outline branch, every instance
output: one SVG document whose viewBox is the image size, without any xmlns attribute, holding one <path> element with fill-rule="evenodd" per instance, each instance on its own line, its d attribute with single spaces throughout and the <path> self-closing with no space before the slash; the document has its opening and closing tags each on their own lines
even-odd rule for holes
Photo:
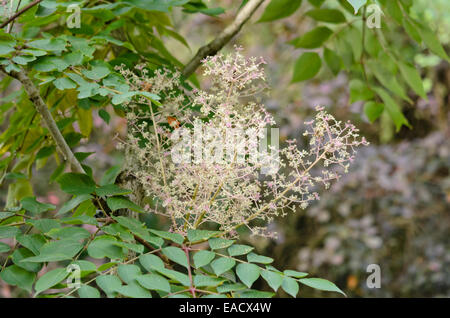
<svg viewBox="0 0 450 318">
<path fill-rule="evenodd" d="M 256 10 L 265 0 L 249 0 L 245 6 L 240 10 L 235 19 L 231 24 L 227 27 L 212 41 L 208 44 L 200 48 L 196 54 L 187 64 L 181 73 L 187 78 L 194 73 L 201 63 L 202 60 L 208 56 L 214 55 L 220 50 L 241 30 L 242 26 L 246 23 Z"/>
<path fill-rule="evenodd" d="M 70 163 L 72 171 L 80 173 L 84 173 L 84 170 L 65 140 L 55 122 L 47 106 L 40 95 L 39 91 L 28 76 L 25 70 L 6 72 L 3 67 L 0 67 L 0 71 L 18 80 L 23 86 L 29 98 L 34 105 L 37 111 L 41 116 L 49 130 L 50 134 L 54 140 L 59 151 L 68 162 Z"/>
<path fill-rule="evenodd" d="M 43 1 L 41 0 L 36 0 L 34 1 L 13 15 L 7 20 L 0 25 L 0 28 L 3 28 L 18 17 L 24 13 L 37 4 Z"/>
</svg>

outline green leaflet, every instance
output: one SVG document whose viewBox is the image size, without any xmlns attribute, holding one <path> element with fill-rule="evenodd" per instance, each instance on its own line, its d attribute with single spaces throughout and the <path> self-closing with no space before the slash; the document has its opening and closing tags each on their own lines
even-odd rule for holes
<svg viewBox="0 0 450 318">
<path fill-rule="evenodd" d="M 69 272 L 64 268 L 57 268 L 46 273 L 38 279 L 35 286 L 36 294 L 38 294 L 54 286 L 64 280 L 69 274 Z"/>
<path fill-rule="evenodd" d="M 268 22 L 280 19 L 287 17 L 291 15 L 301 6 L 302 0 L 271 0 L 258 22 Z"/>
<path fill-rule="evenodd" d="M 320 58 L 318 54 L 314 52 L 306 52 L 301 55 L 297 60 L 294 67 L 294 72 L 292 80 L 293 83 L 303 81 L 310 79 L 316 75 L 319 71 L 321 67 L 322 63 Z"/>
<path fill-rule="evenodd" d="M 236 272 L 239 278 L 246 286 L 250 288 L 254 282 L 258 279 L 261 272 L 261 270 L 259 266 L 253 264 L 241 263 L 242 264 L 238 264 L 236 268 Z"/>
<path fill-rule="evenodd" d="M 299 280 L 301 283 L 313 288 L 326 291 L 332 291 L 340 293 L 346 296 L 345 293 L 340 290 L 334 283 L 330 282 L 327 280 L 319 278 L 304 278 Z"/>
</svg>

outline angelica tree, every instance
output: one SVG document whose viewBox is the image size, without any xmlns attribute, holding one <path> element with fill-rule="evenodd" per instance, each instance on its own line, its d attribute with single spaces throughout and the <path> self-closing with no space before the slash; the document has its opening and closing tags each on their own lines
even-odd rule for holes
<svg viewBox="0 0 450 318">
<path fill-rule="evenodd" d="M 272 258 L 256 254 L 252 246 L 236 244 L 241 228 L 248 228 L 253 235 L 274 236 L 266 230 L 268 222 L 296 207 L 306 208 L 311 201 L 319 199 L 317 188 L 326 187 L 347 170 L 355 158 L 355 149 L 367 143 L 352 123 L 340 121 L 319 106 L 314 120 L 306 123 L 305 135 L 310 141 L 309 147 L 300 150 L 293 139 L 279 149 L 273 145 L 265 153 L 254 152 L 267 126 L 275 125 L 274 119 L 257 97 L 265 88 L 264 61 L 256 57 L 245 57 L 245 51 L 223 56 L 220 52 L 257 14 L 259 23 L 274 23 L 298 13 L 312 20 L 313 28 L 289 42 L 293 50 L 301 48 L 302 54 L 293 64 L 292 83 L 312 79 L 326 65 L 333 74 L 347 72 L 351 77 L 350 89 L 352 101 L 365 101 L 365 113 L 372 122 L 385 113 L 399 130 L 410 123 L 402 112 L 401 101 L 411 102 L 409 91 L 426 98 L 419 72 L 391 36 L 399 31 L 409 34 L 415 46 L 424 45 L 442 59 L 449 59 L 430 27 L 419 21 L 409 0 L 377 1 L 382 7 L 373 7 L 375 1 L 321 1 L 247 0 L 231 8 L 235 19 L 210 42 L 201 47 L 185 65 L 165 46 L 168 38 L 190 46 L 171 21 L 172 13 L 220 16 L 225 10 L 197 0 L 135 1 L 3 1 L 0 36 L 0 67 L 3 95 L 0 113 L 3 130 L 0 136 L 0 181 L 7 191 L 5 206 L 0 215 L 1 280 L 20 289 L 23 296 L 138 297 L 212 297 L 271 297 L 274 293 L 251 289 L 252 285 L 261 277 L 275 293 L 281 288 L 292 297 L 297 296 L 299 283 L 321 290 L 343 292 L 334 284 L 321 278 L 309 278 L 307 273 L 288 270 L 282 272 L 271 266 Z M 93 121 L 97 116 L 110 126 L 117 117 L 127 122 L 127 134 L 112 141 L 127 158 L 122 165 L 112 166 L 101 176 L 86 159 L 102 154 L 80 151 L 80 143 L 88 143 L 94 130 Z M 46 182 L 56 184 L 68 199 L 60 206 L 37 199 L 32 183 L 43 166 L 53 171 Z M 166 216 L 165 223 L 154 227 L 143 224 L 142 217 L 156 214 Z M 208 138 L 208 146 L 200 149 L 207 156 L 195 156 L 197 131 Z M 210 81 L 209 88 L 203 88 L 197 76 L 199 67 Z M 385 11 L 388 20 L 381 19 L 382 32 L 376 26 L 378 9 Z M 243 134 L 248 136 L 246 144 L 240 144 Z"/>
</svg>

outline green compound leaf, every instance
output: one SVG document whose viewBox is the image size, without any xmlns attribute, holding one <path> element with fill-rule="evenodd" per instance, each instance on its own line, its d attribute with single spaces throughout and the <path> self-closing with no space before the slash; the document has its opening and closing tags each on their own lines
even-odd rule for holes
<svg viewBox="0 0 450 318">
<path fill-rule="evenodd" d="M 241 263 L 243 264 L 238 264 L 236 268 L 236 272 L 239 278 L 246 286 L 250 288 L 255 281 L 259 278 L 261 272 L 261 268 L 258 266 L 253 264 Z"/>
</svg>

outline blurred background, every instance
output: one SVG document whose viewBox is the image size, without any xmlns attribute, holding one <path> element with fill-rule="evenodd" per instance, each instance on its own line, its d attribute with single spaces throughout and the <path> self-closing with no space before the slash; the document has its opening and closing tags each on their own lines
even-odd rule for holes
<svg viewBox="0 0 450 318">
<path fill-rule="evenodd" d="M 326 191 L 322 191 L 320 200 L 305 210 L 300 209 L 269 226 L 279 234 L 276 240 L 247 237 L 242 238 L 257 247 L 258 253 L 275 258 L 274 266 L 281 269 L 297 269 L 334 282 L 350 297 L 450 297 L 450 65 L 432 54 L 423 54 L 419 47 L 410 45 L 407 36 L 400 32 L 393 45 L 399 45 L 408 54 L 413 54 L 416 64 L 422 67 L 422 74 L 428 97 L 427 101 L 411 95 L 415 103 L 402 105 L 405 115 L 414 128 L 403 127 L 397 134 L 391 121 L 383 117 L 372 125 L 363 114 L 363 103 L 349 103 L 349 78 L 343 71 L 336 77 L 325 67 L 313 80 L 291 84 L 293 64 L 301 51 L 285 43 L 311 27 L 311 22 L 300 12 L 309 9 L 306 4 L 294 16 L 272 23 L 255 23 L 259 13 L 223 51 L 233 51 L 233 44 L 242 45 L 245 56 L 262 56 L 266 61 L 267 80 L 271 90 L 261 97 L 261 101 L 276 118 L 282 141 L 289 138 L 302 138 L 303 122 L 313 117 L 315 105 L 322 105 L 339 120 L 352 120 L 371 144 L 358 152 L 357 157 L 348 174 Z M 234 19 L 237 0 L 217 0 L 210 3 L 226 8 L 226 13 L 216 17 L 204 15 L 188 15 L 177 9 L 171 14 L 176 27 L 191 46 L 191 51 L 174 40 L 166 43 L 169 50 L 182 62 L 187 62 L 200 46 L 211 40 Z M 112 136 L 118 133 L 123 136 L 127 127 L 124 119 L 115 117 L 108 126 L 98 117 L 94 122 L 95 127 L 90 140 L 76 150 L 97 153 L 87 160 L 98 178 L 109 167 L 122 161 L 121 153 L 115 149 Z M 447 50 L 450 45 L 450 0 L 415 0 L 414 8 L 438 33 Z M 39 200 L 58 205 L 67 200 L 57 189 L 57 185 L 47 183 L 54 167 L 47 165 L 35 173 L 34 184 Z M 381 269 L 381 289 L 371 289 L 366 286 L 367 270 L 369 264 L 378 264 Z M 299 297 L 330 297 L 336 295 L 302 288 Z M 0 281 L 0 297 L 17 296 L 17 292 Z M 0 204 L 4 206 L 8 188 L 3 186 L 0 190 Z M 257 288 L 268 289 L 260 280 Z M 162 222 L 150 216 L 149 222 Z M 287 296 L 281 291 L 277 296 Z"/>
</svg>

